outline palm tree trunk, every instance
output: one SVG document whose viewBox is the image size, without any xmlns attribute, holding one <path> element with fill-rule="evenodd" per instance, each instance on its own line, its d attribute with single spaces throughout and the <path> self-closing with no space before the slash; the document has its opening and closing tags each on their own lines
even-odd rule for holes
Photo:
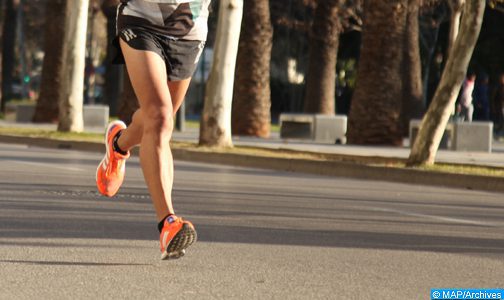
<svg viewBox="0 0 504 300">
<path fill-rule="evenodd" d="M 221 0 L 220 2 L 217 32 L 215 44 L 213 64 L 207 84 L 203 112 L 201 119 L 199 145 L 218 147 L 232 147 L 231 130 L 231 110 L 235 70 L 236 62 L 243 10 L 243 0 Z"/>
<path fill-rule="evenodd" d="M 349 116 L 348 142 L 354 144 L 379 144 L 402 145 L 402 131 L 400 119 L 403 93 L 402 78 L 404 36 L 408 12 L 408 0 L 381 1 L 377 0 L 369 0 L 364 2 L 364 24 L 362 35 L 361 57 L 359 62 L 356 87 Z"/>
<path fill-rule="evenodd" d="M 419 43 L 419 23 L 418 19 L 419 7 L 419 0 L 409 0 L 405 37 L 405 42 L 403 50 L 403 68 L 402 72 L 404 81 L 403 82 L 402 107 L 401 116 L 402 135 L 407 137 L 410 119 L 419 119 L 424 115 L 425 107 L 423 101 L 423 96 L 421 72 L 421 67 Z"/>
<path fill-rule="evenodd" d="M 336 67 L 339 42 L 339 36 L 342 27 L 338 15 L 340 6 L 342 1 L 338 0 L 331 0 L 327 1 L 318 1 L 310 36 L 309 65 L 306 84 L 306 92 L 304 102 L 304 111 L 308 113 L 317 113 L 331 115 L 335 114 Z"/>
<path fill-rule="evenodd" d="M 46 16 L 44 50 L 44 59 L 43 64 L 39 98 L 36 105 L 35 113 L 33 118 L 33 122 L 40 123 L 57 122 L 58 118 L 59 110 L 58 106 L 61 98 L 66 93 L 63 89 L 67 87 L 63 83 L 63 78 L 61 75 L 64 71 L 64 41 L 65 31 L 63 24 L 65 24 L 67 16 L 66 13 L 66 0 L 48 0 L 46 7 Z"/>
<path fill-rule="evenodd" d="M 232 109 L 232 133 L 236 135 L 241 135 L 263 137 L 269 137 L 270 133 L 271 117 L 270 112 L 271 102 L 270 79 L 270 66 L 273 30 L 270 18 L 269 0 L 244 0 L 244 9 L 247 13 L 243 17 L 237 60 L 236 74 L 234 86 L 234 91 Z"/>
<path fill-rule="evenodd" d="M 446 127 L 468 67 L 481 27 L 485 6 L 485 0 L 468 0 L 465 5 L 464 14 L 462 18 L 460 31 L 456 40 L 448 57 L 447 63 L 432 102 L 421 124 L 419 132 L 412 148 L 408 161 L 408 166 L 414 166 L 427 164 L 429 165 L 434 164 L 438 148 L 444 131 Z"/>
</svg>

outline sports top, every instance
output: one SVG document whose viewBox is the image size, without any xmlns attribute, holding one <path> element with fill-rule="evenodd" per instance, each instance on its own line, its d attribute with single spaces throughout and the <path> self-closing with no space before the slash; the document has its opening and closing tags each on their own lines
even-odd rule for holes
<svg viewBox="0 0 504 300">
<path fill-rule="evenodd" d="M 211 0 L 121 0 L 122 4 L 118 8 L 118 18 L 117 20 L 118 32 L 129 27 L 140 27 L 156 33 L 176 39 L 205 41 L 208 33 L 208 25 L 209 5 Z"/>
<path fill-rule="evenodd" d="M 193 2 L 195 0 L 144 0 L 145 2 L 162 3 L 176 4 L 185 3 Z"/>
</svg>

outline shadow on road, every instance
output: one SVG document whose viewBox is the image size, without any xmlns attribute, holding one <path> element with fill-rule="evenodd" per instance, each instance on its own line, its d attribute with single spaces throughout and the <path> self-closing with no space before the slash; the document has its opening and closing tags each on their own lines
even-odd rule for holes
<svg viewBox="0 0 504 300">
<path fill-rule="evenodd" d="M 149 264 L 124 263 L 107 263 L 85 262 L 73 262 L 51 261 L 35 261 L 13 260 L 0 260 L 0 263 L 24 264 L 31 265 L 40 265 L 63 266 L 98 266 L 102 267 L 103 266 L 107 267 L 107 266 L 111 267 L 118 266 L 148 266 Z"/>
<path fill-rule="evenodd" d="M 379 232 L 327 230 L 277 229 L 239 226 L 196 224 L 199 241 L 206 242 L 255 244 L 287 245 L 321 247 L 332 247 L 374 249 L 383 249 L 459 253 L 473 253 L 477 254 L 492 253 L 500 254 L 504 252 L 504 240 L 498 239 L 455 237 L 443 237 L 430 235 L 407 234 Z M 73 238 L 84 239 L 157 240 L 157 235 L 151 222 L 108 220 L 104 218 L 79 218 L 78 220 L 69 218 L 40 218 L 27 222 L 23 218 L 7 217 L 0 221 L 0 235 L 4 238 L 22 238 L 28 240 L 32 238 L 67 239 Z M 20 243 L 24 247 L 74 247 L 63 241 L 59 244 L 48 243 L 44 244 L 26 241 Z M 13 245 L 12 241 L 0 241 L 0 245 Z"/>
<path fill-rule="evenodd" d="M 390 218 L 380 220 L 366 219 L 349 211 L 347 215 L 333 215 L 330 210 L 323 213 L 324 206 L 310 208 L 310 213 L 322 217 L 316 219 L 332 224 L 352 223 L 369 224 L 369 231 L 355 230 L 350 226 L 336 230 L 310 230 L 306 228 L 325 228 L 319 223 L 315 223 L 310 226 L 283 224 L 282 220 L 288 219 L 292 221 L 302 213 L 303 207 L 290 207 L 302 202 L 306 195 L 300 195 L 298 199 L 294 199 L 295 195 L 268 195 L 276 202 L 267 206 L 258 206 L 256 199 L 267 200 L 265 191 L 259 194 L 247 193 L 208 192 L 206 196 L 195 191 L 188 195 L 182 195 L 185 212 L 195 216 L 200 216 L 204 222 L 195 222 L 198 232 L 199 240 L 205 242 L 282 245 L 371 249 L 384 249 L 434 252 L 484 254 L 504 254 L 504 239 L 460 236 L 465 231 L 459 230 L 450 236 L 438 236 L 434 230 L 424 234 L 397 233 L 404 227 L 413 228 L 424 225 L 439 226 L 442 230 L 444 225 L 413 218 L 401 220 Z M 148 200 L 135 198 L 139 195 L 130 194 L 130 199 L 122 201 L 100 197 L 91 187 L 77 187 L 65 186 L 64 190 L 46 185 L 24 184 L 0 184 L 3 193 L 0 197 L 0 245 L 13 246 L 13 241 L 4 239 L 20 239 L 20 247 L 73 247 L 65 239 L 143 240 L 156 241 L 158 236 L 151 206 Z M 267 222 L 241 222 L 242 219 L 275 220 L 276 228 L 268 228 Z M 46 244 L 37 243 L 35 239 L 57 239 Z M 366 202 L 365 199 L 345 199 L 340 201 Z M 483 227 L 476 224 L 464 224 L 464 228 Z M 234 198 L 241 201 L 226 202 L 226 197 Z M 403 203 L 399 200 L 383 200 L 383 203 L 393 201 Z M 417 205 L 435 205 L 432 203 L 417 203 Z M 310 222 L 308 215 L 301 222 Z M 320 198 L 324 200 L 338 201 L 338 199 Z M 488 206 L 493 210 L 500 208 Z M 375 205 L 381 200 L 374 200 Z M 283 204 L 287 199 L 289 204 Z M 283 207 L 289 207 L 287 212 Z M 375 225 L 388 225 L 379 227 Z"/>
</svg>

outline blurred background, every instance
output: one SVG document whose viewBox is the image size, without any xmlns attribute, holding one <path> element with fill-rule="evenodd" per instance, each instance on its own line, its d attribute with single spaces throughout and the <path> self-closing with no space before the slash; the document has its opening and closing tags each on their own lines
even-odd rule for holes
<svg viewBox="0 0 504 300">
<path fill-rule="evenodd" d="M 2 118 L 6 111 L 6 102 L 36 102 L 40 96 L 43 62 L 48 38 L 54 38 L 58 31 L 52 34 L 47 22 L 57 17 L 58 12 L 53 8 L 65 1 L 54 0 L 1 0 L 0 21 L 0 47 L 2 62 L 1 82 Z M 270 73 L 271 101 L 270 109 L 272 122 L 277 123 L 279 114 L 287 112 L 303 112 L 309 60 L 311 30 L 316 12 L 317 0 L 271 0 L 265 2 L 269 4 L 271 24 L 273 28 Z M 104 104 L 110 106 L 110 116 L 118 116 L 121 109 L 121 95 L 124 89 L 124 67 L 110 64 L 110 40 L 114 33 L 115 10 L 118 0 L 91 0 L 89 4 L 84 81 L 84 104 Z M 444 66 L 449 40 L 451 9 L 447 1 L 421 1 L 418 17 L 419 23 L 418 33 L 421 65 L 423 102 L 428 106 L 439 81 Z M 347 1 L 344 15 L 339 15 L 341 26 L 337 48 L 335 113 L 348 115 L 355 86 L 361 46 L 362 27 L 366 20 L 359 1 Z M 491 89 L 498 85 L 499 76 L 504 70 L 504 5 L 498 1 L 489 1 L 485 12 L 483 25 L 470 67 L 477 74 L 487 77 Z M 209 26 L 210 30 L 207 44 L 187 95 L 185 111 L 187 118 L 198 119 L 203 107 L 206 80 L 211 69 L 219 0 L 213 0 Z M 319 64 L 327 63 L 321 58 Z"/>
</svg>

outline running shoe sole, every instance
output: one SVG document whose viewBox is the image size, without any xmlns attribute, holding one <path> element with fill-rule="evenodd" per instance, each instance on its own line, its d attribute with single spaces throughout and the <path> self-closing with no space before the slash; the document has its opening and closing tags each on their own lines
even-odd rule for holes
<svg viewBox="0 0 504 300">
<path fill-rule="evenodd" d="M 185 255 L 185 250 L 194 243 L 197 239 L 197 234 L 195 230 L 191 226 L 187 224 L 183 224 L 182 228 L 180 230 L 169 243 L 165 250 L 161 255 L 161 259 L 164 260 L 177 259 Z"/>
</svg>

